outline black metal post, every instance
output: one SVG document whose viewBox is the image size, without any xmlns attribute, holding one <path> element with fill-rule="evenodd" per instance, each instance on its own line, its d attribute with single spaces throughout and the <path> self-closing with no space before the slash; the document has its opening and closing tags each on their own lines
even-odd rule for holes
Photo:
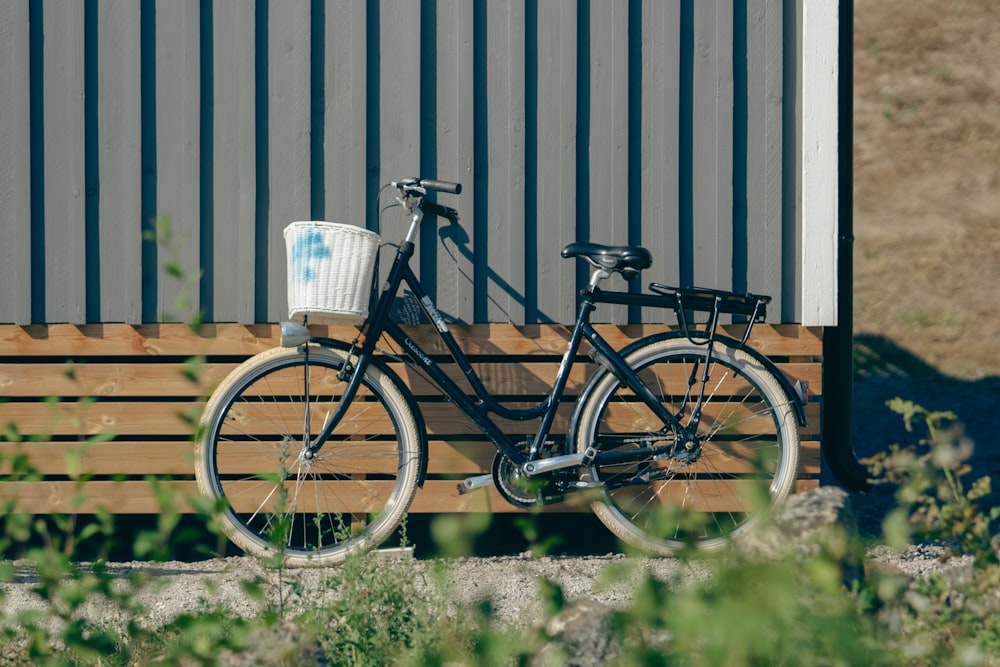
<svg viewBox="0 0 1000 667">
<path fill-rule="evenodd" d="M 866 491 L 870 485 L 866 469 L 858 462 L 854 449 L 853 426 L 854 373 L 853 354 L 853 61 L 854 0 L 841 0 L 839 14 L 839 79 L 838 90 L 839 106 L 838 149 L 839 213 L 838 249 L 838 325 L 824 329 L 823 344 L 823 386 L 824 416 L 822 430 L 824 458 L 834 476 L 846 487 L 855 491 Z"/>
</svg>

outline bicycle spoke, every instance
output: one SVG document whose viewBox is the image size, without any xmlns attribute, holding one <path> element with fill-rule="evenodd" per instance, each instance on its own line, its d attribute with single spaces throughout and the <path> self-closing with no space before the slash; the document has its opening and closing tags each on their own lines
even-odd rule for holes
<svg viewBox="0 0 1000 667">
<path fill-rule="evenodd" d="M 592 396 L 593 406 L 586 406 L 579 448 L 594 442 L 602 451 L 651 449 L 648 457 L 632 463 L 592 467 L 590 475 L 606 484 L 606 500 L 595 504 L 597 515 L 619 536 L 645 549 L 666 554 L 690 542 L 709 547 L 717 546 L 749 525 L 754 509 L 741 498 L 759 481 L 771 479 L 771 493 L 786 494 L 794 479 L 797 438 L 788 424 L 792 406 L 774 382 L 718 344 L 706 374 L 705 351 L 680 341 L 668 340 L 638 349 L 632 354 L 637 375 L 671 413 L 678 416 L 682 427 L 695 429 L 694 415 L 698 413 L 696 450 L 678 450 L 676 458 L 667 452 L 660 461 L 653 458 L 654 448 L 662 454 L 663 428 L 651 409 L 609 375 Z M 688 436 L 679 431 L 678 436 L 686 440 Z"/>
<path fill-rule="evenodd" d="M 341 400 L 343 383 L 335 378 L 343 358 L 321 349 L 311 352 L 307 371 L 301 353 L 279 349 L 250 367 L 245 381 L 221 388 L 226 402 L 210 407 L 205 449 L 196 471 L 212 495 L 226 498 L 231 508 L 223 517 L 227 535 L 249 550 L 264 554 L 280 547 L 289 563 L 307 562 L 312 559 L 340 561 L 353 546 L 383 539 L 398 523 L 415 490 L 420 456 L 413 424 L 417 422 L 398 390 L 382 375 L 367 377 L 327 442 L 312 456 L 304 456 L 310 440 L 306 432 L 329 419 Z M 372 517 L 345 527 L 343 516 Z"/>
</svg>

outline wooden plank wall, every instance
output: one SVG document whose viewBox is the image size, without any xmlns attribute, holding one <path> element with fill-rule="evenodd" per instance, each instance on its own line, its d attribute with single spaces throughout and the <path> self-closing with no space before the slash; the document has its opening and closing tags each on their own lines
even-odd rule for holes
<svg viewBox="0 0 1000 667">
<path fill-rule="evenodd" d="M 197 333 L 181 324 L 148 325 L 64 325 L 0 326 L 0 456 L 0 499 L 16 499 L 18 510 L 36 513 L 91 513 L 101 507 L 115 513 L 156 513 L 159 505 L 146 477 L 152 475 L 184 496 L 194 493 L 191 426 L 208 392 L 245 357 L 278 345 L 276 325 L 204 325 Z M 516 511 L 497 497 L 481 492 L 459 497 L 455 478 L 489 471 L 494 451 L 452 405 L 435 400 L 438 395 L 419 377 L 400 364 L 396 368 L 421 401 L 431 441 L 429 479 L 414 501 L 413 512 Z M 453 329 L 492 391 L 505 395 L 543 396 L 554 374 L 568 334 L 561 326 L 480 324 Z M 808 382 L 812 398 L 807 409 L 810 425 L 803 431 L 803 459 L 799 486 L 815 485 L 818 476 L 821 396 L 821 331 L 790 325 L 758 325 L 751 343 L 776 361 L 791 378 Z M 664 328 L 660 325 L 601 326 L 602 333 L 616 346 Z M 445 351 L 430 327 L 417 325 L 410 331 L 428 351 Z M 580 366 L 569 384 L 569 402 L 587 377 L 586 366 Z M 37 474 L 27 475 L 12 468 L 12 460 L 19 455 Z M 534 433 L 535 422 L 510 424 L 514 432 Z M 350 340 L 352 328 L 330 328 L 326 332 Z"/>
</svg>

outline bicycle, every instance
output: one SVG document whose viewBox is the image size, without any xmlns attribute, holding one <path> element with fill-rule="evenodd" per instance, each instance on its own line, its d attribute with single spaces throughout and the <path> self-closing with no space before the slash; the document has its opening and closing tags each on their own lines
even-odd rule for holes
<svg viewBox="0 0 1000 667">
<path fill-rule="evenodd" d="M 624 542 L 654 555 L 671 555 L 687 545 L 716 550 L 752 529 L 762 505 L 779 503 L 793 488 L 799 459 L 798 424 L 805 425 L 804 396 L 769 359 L 746 344 L 755 323 L 764 321 L 769 296 L 650 284 L 650 293 L 603 291 L 601 282 L 616 273 L 631 281 L 652 264 L 651 254 L 643 247 L 572 243 L 561 251 L 564 258 L 584 258 L 593 268 L 588 286 L 579 293 L 578 314 L 548 397 L 532 407 L 506 407 L 490 395 L 409 264 L 418 230 L 426 214 L 457 221 L 457 212 L 426 197 L 430 191 L 460 195 L 461 184 L 414 178 L 388 184 L 411 221 L 379 294 L 369 285 L 372 302 L 357 336 L 351 343 L 312 335 L 305 321 L 281 323 L 281 346 L 254 356 L 235 369 L 212 394 L 202 417 L 202 434 L 195 445 L 196 479 L 202 493 L 221 502 L 221 529 L 241 549 L 260 556 L 281 553 L 287 565 L 337 564 L 350 554 L 375 548 L 397 528 L 427 473 L 428 443 L 420 407 L 377 346 L 385 335 L 403 350 L 402 360 L 440 388 L 444 395 L 476 424 L 497 449 L 491 472 L 458 483 L 462 494 L 493 484 L 505 500 L 518 507 L 537 507 L 581 492 L 601 521 Z M 597 304 L 619 304 L 673 309 L 681 326 L 614 350 L 590 323 Z M 392 305 L 403 284 L 409 289 L 472 388 L 470 396 L 389 316 Z M 563 440 L 551 433 L 555 414 L 584 341 L 597 368 L 580 393 Z M 535 435 L 517 442 L 498 428 L 491 415 L 514 420 L 540 420 Z M 722 335 L 718 325 L 724 313 L 746 321 L 742 341 Z M 763 501 L 741 500 L 734 489 L 757 486 L 767 492 Z"/>
</svg>

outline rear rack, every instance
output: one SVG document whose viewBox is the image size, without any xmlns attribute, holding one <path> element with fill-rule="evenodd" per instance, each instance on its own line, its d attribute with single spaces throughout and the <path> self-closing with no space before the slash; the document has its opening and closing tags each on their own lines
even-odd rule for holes
<svg viewBox="0 0 1000 667">
<path fill-rule="evenodd" d="M 749 338 L 754 323 L 766 321 L 766 304 L 771 302 L 771 297 L 749 293 L 741 294 L 720 290 L 696 287 L 679 288 L 652 282 L 648 287 L 655 294 L 639 294 L 620 292 L 606 292 L 595 288 L 591 298 L 592 302 L 660 308 L 670 308 L 676 313 L 684 335 L 694 344 L 705 345 L 715 340 L 720 315 L 727 314 L 747 317 L 747 326 L 739 345 L 744 345 Z M 694 322 L 694 312 L 708 313 L 708 320 L 703 323 Z"/>
</svg>

